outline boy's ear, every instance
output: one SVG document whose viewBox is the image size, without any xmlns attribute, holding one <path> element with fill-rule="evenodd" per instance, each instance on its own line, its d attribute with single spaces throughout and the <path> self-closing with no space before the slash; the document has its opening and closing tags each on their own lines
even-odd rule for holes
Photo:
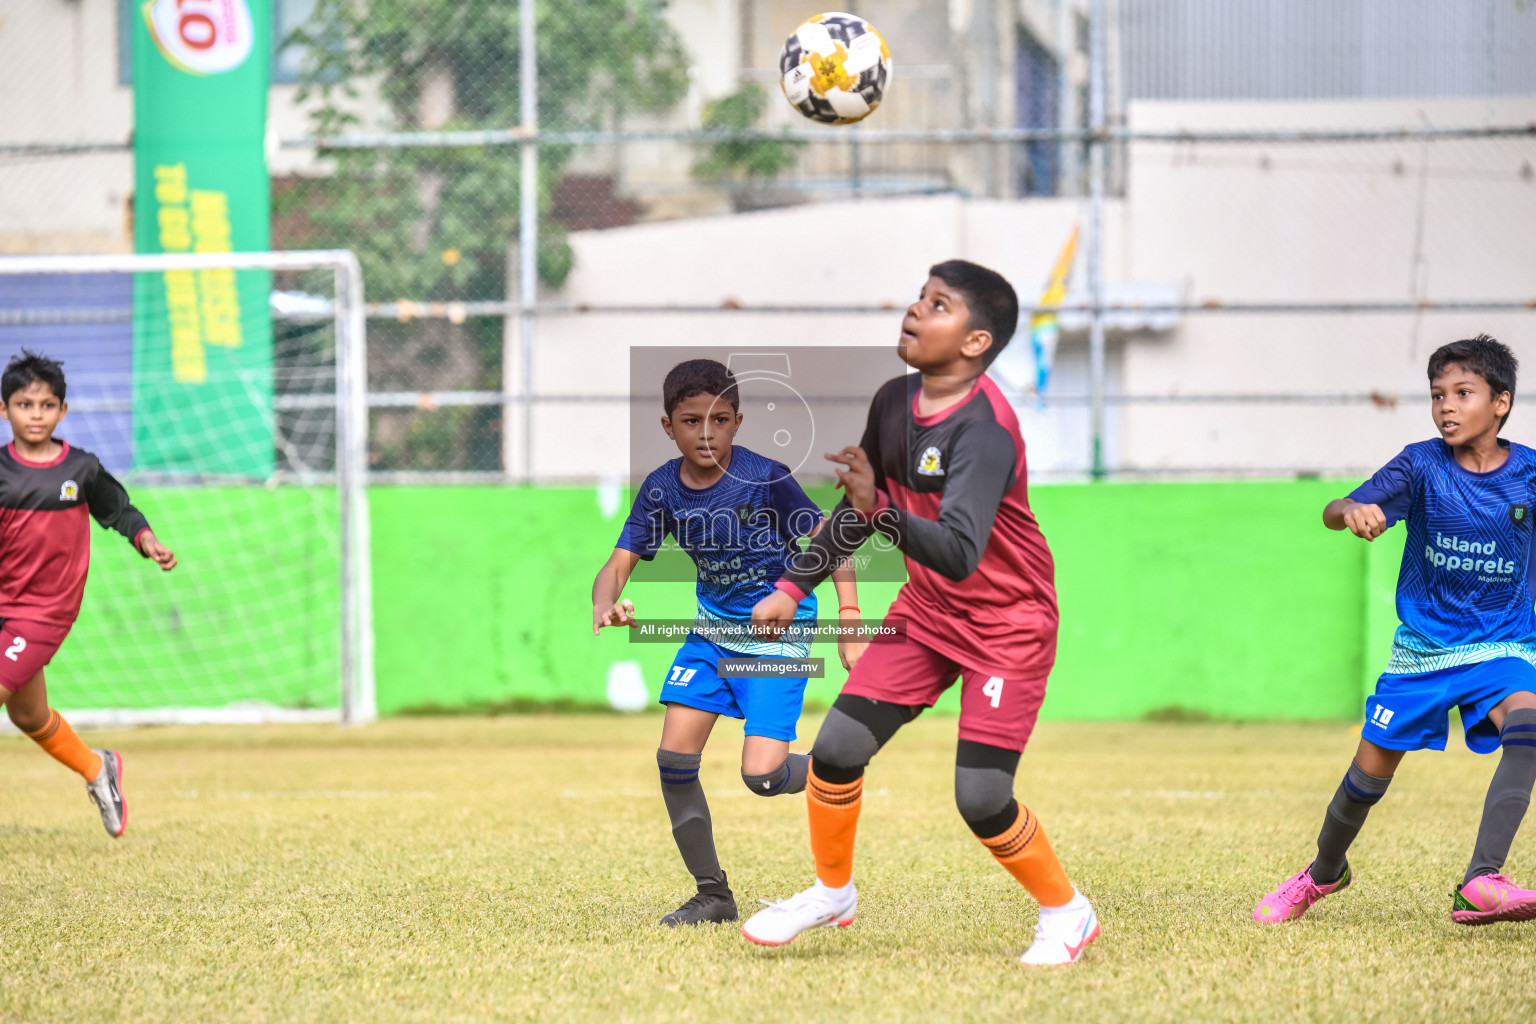
<svg viewBox="0 0 1536 1024">
<path fill-rule="evenodd" d="M 971 359 L 981 358 L 992 346 L 993 338 L 989 330 L 971 330 L 962 344 L 961 352 Z"/>
<path fill-rule="evenodd" d="M 661 424 L 664 431 L 669 438 L 675 440 L 675 437 L 669 415 L 663 415 L 660 419 Z"/>
</svg>

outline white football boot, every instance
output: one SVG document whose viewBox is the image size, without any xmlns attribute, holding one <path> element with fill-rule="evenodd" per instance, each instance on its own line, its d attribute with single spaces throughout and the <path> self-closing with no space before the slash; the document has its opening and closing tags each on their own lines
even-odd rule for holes
<svg viewBox="0 0 1536 1024">
<path fill-rule="evenodd" d="M 1069 965 L 1075 963 L 1089 944 L 1100 936 L 1100 927 L 1096 914 L 1086 898 L 1074 888 L 1074 897 L 1068 904 L 1057 908 L 1042 907 L 1033 943 L 1020 959 L 1023 964 L 1037 966 Z"/>
<path fill-rule="evenodd" d="M 750 941 L 761 945 L 780 946 L 787 944 L 802 932 L 817 927 L 847 927 L 854 922 L 857 903 L 856 890 L 852 883 L 841 889 L 828 888 L 818 881 L 811 887 L 789 898 L 773 902 L 765 901 L 766 907 L 752 916 L 742 927 L 742 935 Z"/>
</svg>

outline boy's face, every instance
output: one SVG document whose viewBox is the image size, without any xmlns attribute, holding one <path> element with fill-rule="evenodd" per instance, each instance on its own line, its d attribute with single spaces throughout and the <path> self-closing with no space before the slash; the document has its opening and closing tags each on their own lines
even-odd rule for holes
<svg viewBox="0 0 1536 1024">
<path fill-rule="evenodd" d="M 676 442 L 680 452 L 687 461 L 701 470 L 712 470 L 728 455 L 735 435 L 742 421 L 742 415 L 735 410 L 726 397 L 701 394 L 683 400 L 672 411 L 671 416 L 662 416 L 661 423 L 668 436 Z"/>
<path fill-rule="evenodd" d="M 959 291 L 936 276 L 931 276 L 922 288 L 919 297 L 908 309 L 902 321 L 902 329 L 898 344 L 898 354 L 909 365 L 923 372 L 941 372 L 961 360 L 979 358 L 992 344 L 991 332 L 970 329 L 968 305 Z"/>
<path fill-rule="evenodd" d="M 1494 396 L 1490 385 L 1485 379 L 1458 363 L 1448 363 L 1431 383 L 1432 415 L 1442 438 L 1454 447 L 1497 432 L 1501 420 L 1510 411 L 1511 396 L 1507 391 Z"/>
<path fill-rule="evenodd" d="M 34 381 L 26 387 L 15 391 L 3 407 L 5 416 L 16 439 L 30 445 L 47 444 L 67 410 L 67 404 L 59 399 L 48 384 L 40 381 Z"/>
</svg>

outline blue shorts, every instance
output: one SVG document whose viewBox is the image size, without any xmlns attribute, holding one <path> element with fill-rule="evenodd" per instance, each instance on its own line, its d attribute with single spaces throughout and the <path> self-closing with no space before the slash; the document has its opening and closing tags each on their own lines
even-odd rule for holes
<svg viewBox="0 0 1536 1024">
<path fill-rule="evenodd" d="M 796 726 L 801 713 L 807 677 L 721 678 L 717 672 L 717 661 L 722 658 L 740 658 L 749 656 L 727 650 L 691 633 L 676 655 L 661 689 L 660 702 L 679 704 L 705 711 L 745 720 L 744 734 L 788 741 L 797 739 Z M 764 661 L 785 659 L 763 657 Z"/>
<path fill-rule="evenodd" d="M 1445 750 L 1450 708 L 1459 706 L 1467 747 L 1476 753 L 1492 753 L 1500 748 L 1499 732 L 1486 718 L 1491 709 L 1511 694 L 1523 691 L 1536 693 L 1536 668 L 1522 658 L 1507 657 L 1421 674 L 1380 676 L 1374 693 L 1366 700 L 1366 720 L 1361 737 L 1387 749 L 1408 751 L 1424 749 Z"/>
</svg>

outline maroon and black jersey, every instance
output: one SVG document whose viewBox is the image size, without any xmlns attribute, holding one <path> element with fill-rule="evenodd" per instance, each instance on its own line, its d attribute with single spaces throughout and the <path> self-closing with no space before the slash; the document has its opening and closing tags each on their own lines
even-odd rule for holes
<svg viewBox="0 0 1536 1024">
<path fill-rule="evenodd" d="M 103 468 L 95 455 L 62 442 L 63 451 L 49 463 L 37 463 L 20 458 L 12 442 L 0 451 L 0 620 L 11 619 L 69 628 L 78 616 L 88 571 L 90 548 L 89 516 L 135 542 L 150 527 L 145 518 L 131 503 L 123 486 Z"/>
<path fill-rule="evenodd" d="M 888 381 L 875 396 L 861 445 L 873 465 L 878 490 L 876 510 L 864 516 L 842 500 L 828 523 L 780 581 L 779 588 L 796 595 L 812 590 L 842 557 L 852 553 L 877 530 L 904 551 L 909 578 L 892 606 L 889 616 L 907 620 L 907 635 L 962 665 L 1009 678 L 1042 678 L 1055 659 L 1058 614 L 1052 555 L 1028 504 L 1025 444 L 1014 412 L 993 379 L 982 374 L 962 402 L 931 416 L 917 415 L 920 373 Z"/>
</svg>

